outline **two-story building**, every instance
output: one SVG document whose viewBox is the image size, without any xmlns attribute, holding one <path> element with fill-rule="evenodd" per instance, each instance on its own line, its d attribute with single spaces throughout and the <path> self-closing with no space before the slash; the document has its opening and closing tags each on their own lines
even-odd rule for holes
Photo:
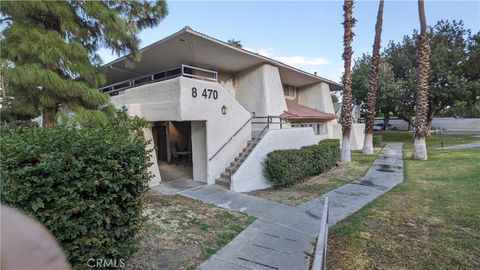
<svg viewBox="0 0 480 270">
<path fill-rule="evenodd" d="M 166 171 L 191 169 L 189 178 L 209 184 L 220 184 L 235 191 L 248 191 L 267 187 L 271 184 L 264 179 L 262 163 L 267 153 L 277 149 L 298 148 L 328 138 L 340 138 L 339 127 L 329 92 L 341 90 L 341 85 L 333 81 L 308 73 L 275 60 L 240 48 L 237 48 L 186 27 L 181 30 L 140 50 L 142 59 L 132 67 L 127 65 L 125 56 L 106 65 L 107 71 L 107 84 L 99 90 L 111 95 L 111 101 L 117 106 L 126 106 L 130 114 L 140 116 L 151 122 L 151 127 L 145 130 L 145 137 L 151 141 L 150 146 L 155 149 L 151 171 L 155 176 L 150 185 L 158 185 L 162 180 L 162 165 Z"/>
</svg>

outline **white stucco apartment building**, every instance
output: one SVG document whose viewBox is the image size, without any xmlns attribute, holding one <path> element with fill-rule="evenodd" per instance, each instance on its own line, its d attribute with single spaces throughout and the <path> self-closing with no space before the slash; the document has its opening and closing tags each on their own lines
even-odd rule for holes
<svg viewBox="0 0 480 270">
<path fill-rule="evenodd" d="M 151 170 L 154 175 L 151 185 L 158 185 L 162 180 L 159 164 L 175 163 L 182 157 L 189 161 L 187 165 L 170 165 L 169 170 L 191 165 L 191 179 L 209 184 L 220 184 L 232 190 L 241 192 L 264 188 L 271 185 L 263 176 L 263 161 L 268 153 L 274 150 L 296 148 L 312 144 L 327 138 L 340 138 L 340 132 L 329 91 L 339 91 L 342 85 L 332 81 L 306 72 L 269 58 L 243 49 L 233 47 L 219 40 L 185 27 L 181 30 L 141 50 L 141 60 L 132 67 L 126 66 L 126 58 L 120 58 L 106 65 L 107 71 L 107 84 L 99 90 L 110 94 L 113 104 L 119 107 L 126 106 L 130 114 L 141 116 L 150 122 L 151 126 L 145 132 L 145 137 L 151 141 L 150 146 L 155 149 Z"/>
</svg>

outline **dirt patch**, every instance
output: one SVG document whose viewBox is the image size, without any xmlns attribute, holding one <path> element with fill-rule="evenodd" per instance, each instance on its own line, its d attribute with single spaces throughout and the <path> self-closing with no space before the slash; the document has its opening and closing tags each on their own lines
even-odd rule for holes
<svg viewBox="0 0 480 270">
<path fill-rule="evenodd" d="M 141 231 L 142 238 L 139 250 L 127 264 L 125 269 L 193 269 L 226 244 L 250 224 L 254 219 L 244 214 L 233 212 L 197 201 L 176 195 L 172 196 L 163 195 L 155 191 L 150 191 L 148 195 L 147 206 L 143 214 L 147 219 Z"/>
</svg>

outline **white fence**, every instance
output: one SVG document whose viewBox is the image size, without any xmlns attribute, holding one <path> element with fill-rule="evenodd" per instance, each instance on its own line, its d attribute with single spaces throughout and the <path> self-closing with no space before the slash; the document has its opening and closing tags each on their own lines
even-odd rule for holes
<svg viewBox="0 0 480 270">
<path fill-rule="evenodd" d="M 442 128 L 446 129 L 450 131 L 480 131 L 480 118 L 459 118 L 459 119 L 447 117 L 445 118 L 434 118 L 432 125 L 432 128 Z M 389 124 L 393 125 L 399 130 L 413 130 L 413 127 L 409 125 L 406 121 L 400 119 L 394 118 L 389 120 Z M 383 123 L 383 118 L 375 118 L 375 124 Z"/>
</svg>

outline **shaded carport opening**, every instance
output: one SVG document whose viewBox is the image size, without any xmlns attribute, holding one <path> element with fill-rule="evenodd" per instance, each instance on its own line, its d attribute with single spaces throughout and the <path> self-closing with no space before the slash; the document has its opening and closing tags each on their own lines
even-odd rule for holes
<svg viewBox="0 0 480 270">
<path fill-rule="evenodd" d="M 166 182 L 181 179 L 193 179 L 192 152 L 191 127 L 191 122 L 187 121 L 161 121 L 154 123 L 153 134 L 158 164 L 162 182 Z"/>
</svg>

